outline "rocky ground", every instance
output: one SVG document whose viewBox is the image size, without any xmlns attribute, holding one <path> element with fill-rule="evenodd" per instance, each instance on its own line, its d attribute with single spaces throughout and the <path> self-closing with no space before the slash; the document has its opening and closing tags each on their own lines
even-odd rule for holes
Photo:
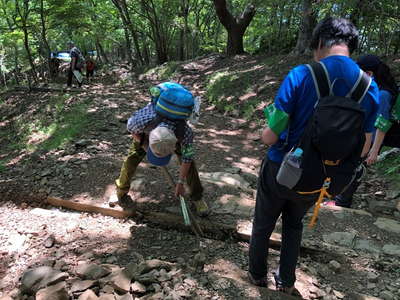
<svg viewBox="0 0 400 300">
<path fill-rule="evenodd" d="M 209 235 L 199 239 L 186 230 L 169 229 L 159 224 L 155 226 L 138 219 L 116 219 L 96 214 L 74 212 L 46 205 L 43 200 L 48 195 L 68 200 L 108 207 L 110 196 L 114 194 L 113 180 L 117 177 L 122 160 L 129 146 L 130 138 L 125 129 L 125 121 L 133 111 L 147 103 L 147 89 L 151 82 L 157 82 L 157 78 L 145 77 L 137 78 L 127 85 L 119 83 L 118 78 L 126 78 L 127 71 L 115 70 L 112 80 L 98 80 L 77 93 L 71 91 L 66 97 L 64 111 L 72 110 L 79 103 L 85 103 L 87 123 L 85 130 L 66 144 L 47 151 L 39 150 L 14 149 L 7 169 L 0 172 L 0 299 L 269 299 L 289 299 L 274 292 L 272 273 L 279 261 L 279 249 L 272 249 L 270 255 L 270 291 L 250 285 L 246 278 L 248 250 L 248 242 L 239 236 L 221 235 Z M 371 168 L 355 199 L 354 210 L 322 208 L 316 228 L 305 230 L 303 248 L 299 262 L 297 287 L 305 299 L 400 299 L 400 238 L 399 191 L 394 190 Z M 260 123 L 239 118 L 235 113 L 221 114 L 211 105 L 204 103 L 201 123 L 195 126 L 196 137 L 197 163 L 205 190 L 204 197 L 213 210 L 207 220 L 238 226 L 238 231 L 248 236 L 251 225 L 258 168 L 265 151 L 259 140 Z M 140 209 L 172 213 L 177 213 L 178 206 L 167 183 L 158 170 L 144 162 L 138 170 L 130 193 Z M 7 95 L 5 105 L 0 106 L 3 117 L 0 124 L 3 129 L 9 130 L 34 118 L 52 118 L 53 109 L 45 109 L 51 102 L 55 92 L 30 94 L 14 92 Z M 178 80 L 193 87 L 195 94 L 202 95 L 205 89 L 201 79 L 205 74 L 221 67 L 221 58 L 211 57 L 183 65 Z M 3 150 L 13 139 L 11 130 L 8 139 L 1 140 Z M 228 62 L 239 69 L 242 60 Z M 9 158 L 10 152 L 1 152 L 0 159 Z M 169 168 L 176 171 L 176 160 Z M 37 143 L 42 142 L 37 135 Z"/>
</svg>

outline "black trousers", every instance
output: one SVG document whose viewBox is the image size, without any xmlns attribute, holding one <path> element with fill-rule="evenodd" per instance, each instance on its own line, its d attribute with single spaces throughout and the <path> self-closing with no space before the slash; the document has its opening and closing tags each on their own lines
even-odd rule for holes
<svg viewBox="0 0 400 300">
<path fill-rule="evenodd" d="M 69 67 L 67 81 L 67 86 L 70 87 L 71 87 L 73 78 L 74 77 L 73 70 L 70 68 Z M 77 80 L 78 85 L 81 86 L 82 84 L 83 83 L 79 83 Z M 80 71 L 82 70 L 79 69 L 74 69 Z"/>
<path fill-rule="evenodd" d="M 267 273 L 267 261 L 270 237 L 275 227 L 278 217 L 282 215 L 282 239 L 280 255 L 280 264 L 277 276 L 280 285 L 287 287 L 293 286 L 296 279 L 295 271 L 301 245 L 303 225 L 303 218 L 309 208 L 313 206 L 319 195 L 301 195 L 277 183 L 276 177 L 280 164 L 271 161 L 265 160 L 260 171 L 257 190 L 256 203 L 249 253 L 249 271 L 256 280 L 265 277 Z"/>
<path fill-rule="evenodd" d="M 86 76 L 88 80 L 90 76 L 93 77 L 94 75 L 94 70 L 86 70 Z"/>
</svg>

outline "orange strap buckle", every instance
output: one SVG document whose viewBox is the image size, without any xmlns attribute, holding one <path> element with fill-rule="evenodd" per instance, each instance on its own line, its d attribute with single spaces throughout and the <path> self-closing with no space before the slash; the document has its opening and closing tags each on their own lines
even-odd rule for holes
<svg viewBox="0 0 400 300">
<path fill-rule="evenodd" d="M 330 160 L 325 160 L 322 162 L 326 165 L 331 166 L 337 166 L 340 162 L 341 160 L 332 161 Z"/>
</svg>

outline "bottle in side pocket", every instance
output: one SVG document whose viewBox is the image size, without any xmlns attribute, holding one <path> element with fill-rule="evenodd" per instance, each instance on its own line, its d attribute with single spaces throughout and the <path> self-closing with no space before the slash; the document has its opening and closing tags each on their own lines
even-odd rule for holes
<svg viewBox="0 0 400 300">
<path fill-rule="evenodd" d="M 286 154 L 282 162 L 277 175 L 277 181 L 278 183 L 291 189 L 297 184 L 302 174 L 302 170 L 301 166 L 303 150 L 301 148 L 297 148 L 293 151 L 291 151 Z"/>
</svg>

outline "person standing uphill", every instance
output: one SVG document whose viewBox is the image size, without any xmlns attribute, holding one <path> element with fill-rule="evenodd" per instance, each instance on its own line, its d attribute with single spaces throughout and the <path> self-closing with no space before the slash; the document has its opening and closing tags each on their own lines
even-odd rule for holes
<svg viewBox="0 0 400 300">
<path fill-rule="evenodd" d="M 70 41 L 67 44 L 70 50 L 71 61 L 70 64 L 68 71 L 67 86 L 71 88 L 72 82 L 72 80 L 74 76 L 74 71 L 78 71 L 79 73 L 81 72 L 84 61 L 84 59 L 80 49 L 75 46 L 74 42 Z M 80 88 L 82 85 L 82 81 L 79 81 L 77 77 L 76 79 L 77 81 Z"/>
<path fill-rule="evenodd" d="M 314 120 L 320 112 L 320 106 L 328 99 L 327 94 L 332 95 L 330 99 L 336 101 L 353 101 L 353 95 L 359 92 L 354 105 L 361 106 L 354 118 L 361 119 L 359 126 L 360 130 L 353 140 L 358 141 L 359 153 L 356 153 L 359 159 L 369 149 L 378 103 L 378 88 L 374 82 L 365 81 L 363 73 L 354 61 L 348 57 L 358 46 L 358 31 L 350 21 L 342 18 L 326 18 L 314 28 L 310 47 L 316 62 L 309 65 L 300 65 L 291 70 L 282 83 L 273 104 L 264 111 L 268 120 L 268 125 L 262 132 L 262 142 L 270 147 L 262 164 L 259 175 L 254 218 L 249 251 L 249 270 L 248 275 L 250 282 L 258 286 L 267 286 L 267 260 L 270 237 L 275 227 L 278 217 L 282 214 L 282 236 L 279 267 L 274 276 L 276 288 L 282 292 L 289 294 L 300 294 L 295 288 L 296 277 L 295 272 L 302 237 L 303 217 L 311 206 L 316 202 L 318 195 L 313 193 L 300 193 L 303 189 L 296 189 L 297 183 L 292 189 L 277 182 L 277 175 L 286 155 L 304 142 L 307 131 L 315 126 Z M 340 160 L 319 160 L 320 168 L 333 168 L 341 164 Z M 307 149 L 302 146 L 304 160 L 315 145 Z M 320 88 L 319 81 L 325 82 L 325 89 Z M 305 190 L 312 190 L 311 186 L 304 185 Z M 313 178 L 300 178 L 305 182 Z M 322 178 L 319 187 L 326 181 Z M 302 166 L 305 175 L 306 167 Z"/>
<path fill-rule="evenodd" d="M 88 82 L 90 82 L 90 77 L 92 78 L 94 77 L 95 63 L 93 59 L 88 55 L 85 60 L 86 64 L 86 77 Z"/>
<path fill-rule="evenodd" d="M 151 164 L 158 166 L 164 166 L 168 164 L 173 153 L 176 153 L 180 162 L 179 178 L 176 185 L 175 192 L 175 196 L 184 195 L 184 183 L 187 182 L 191 192 L 190 199 L 193 203 L 199 216 L 206 216 L 209 212 L 207 203 L 202 199 L 203 189 L 194 161 L 193 132 L 186 120 L 188 119 L 192 111 L 193 105 L 193 95 L 185 88 L 177 83 L 165 82 L 149 89 L 152 96 L 152 102 L 132 115 L 128 120 L 127 129 L 132 135 L 133 139 L 128 155 L 122 165 L 119 178 L 115 180 L 118 201 L 121 207 L 132 207 L 133 201 L 128 194 L 130 187 L 131 181 L 139 164 L 146 155 Z"/>
</svg>

